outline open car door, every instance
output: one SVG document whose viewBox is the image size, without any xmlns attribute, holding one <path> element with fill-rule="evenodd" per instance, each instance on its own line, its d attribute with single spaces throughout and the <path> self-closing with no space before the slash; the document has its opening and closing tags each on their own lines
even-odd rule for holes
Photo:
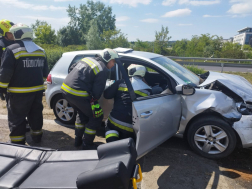
<svg viewBox="0 0 252 189">
<path fill-rule="evenodd" d="M 181 97 L 176 94 L 167 95 L 151 98 L 147 96 L 147 99 L 133 102 L 133 127 L 136 134 L 136 147 L 138 155 L 138 159 L 144 155 L 168 139 L 174 135 L 178 130 L 180 120 L 181 116 Z"/>
<path fill-rule="evenodd" d="M 138 159 L 168 139 L 174 135 L 178 130 L 179 125 L 181 116 L 181 96 L 177 94 L 164 94 L 156 95 L 145 97 L 141 97 L 140 99 L 136 99 L 134 91 L 128 76 L 119 59 L 116 60 L 116 61 L 124 79 L 131 97 L 132 103 L 133 123 L 133 127 L 136 134 L 136 147 L 138 155 Z"/>
</svg>

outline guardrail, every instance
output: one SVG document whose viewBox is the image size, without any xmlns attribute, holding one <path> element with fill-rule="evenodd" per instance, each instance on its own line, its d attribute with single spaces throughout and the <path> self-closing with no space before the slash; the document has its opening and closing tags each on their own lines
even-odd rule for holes
<svg viewBox="0 0 252 189">
<path fill-rule="evenodd" d="M 252 68 L 252 59 L 236 59 L 218 58 L 211 58 L 193 57 L 186 57 L 170 56 L 166 56 L 169 58 L 174 60 L 175 59 L 177 63 L 181 64 L 182 65 L 192 65 L 203 66 L 207 66 L 222 67 L 221 72 L 223 72 L 223 68 L 226 67 L 237 67 L 248 68 Z M 251 64 L 246 64 L 242 63 L 241 65 L 241 62 L 247 62 Z M 195 60 L 202 60 L 202 62 L 195 61 Z M 229 62 L 239 62 L 237 63 L 227 63 Z M 216 61 L 214 62 L 206 62 L 208 61 Z M 185 60 L 189 60 L 190 61 L 185 61 Z M 180 60 L 182 61 L 177 61 Z"/>
</svg>

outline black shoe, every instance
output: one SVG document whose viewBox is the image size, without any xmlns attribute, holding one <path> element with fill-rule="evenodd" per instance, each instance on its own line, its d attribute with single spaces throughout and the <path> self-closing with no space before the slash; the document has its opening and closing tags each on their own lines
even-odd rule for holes
<svg viewBox="0 0 252 189">
<path fill-rule="evenodd" d="M 94 144 L 86 144 L 83 140 L 82 146 L 82 150 L 97 150 L 98 145 L 97 147 L 97 145 L 93 143 Z"/>
<path fill-rule="evenodd" d="M 80 137 L 75 137 L 75 142 L 74 146 L 77 147 L 81 146 L 82 144 L 82 138 Z"/>
</svg>

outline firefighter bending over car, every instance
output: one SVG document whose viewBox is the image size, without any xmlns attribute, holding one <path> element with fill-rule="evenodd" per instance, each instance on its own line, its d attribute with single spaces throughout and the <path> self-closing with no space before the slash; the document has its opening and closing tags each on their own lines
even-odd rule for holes
<svg viewBox="0 0 252 189">
<path fill-rule="evenodd" d="M 25 144 L 25 139 L 26 125 L 25 118 L 28 117 L 28 121 L 31 128 L 31 136 L 33 141 L 37 143 L 41 141 L 42 135 L 43 117 L 42 113 L 43 109 L 42 99 L 44 90 L 44 80 L 48 74 L 48 66 L 45 53 L 41 47 L 32 42 L 33 32 L 28 26 L 20 23 L 12 26 L 9 31 L 13 36 L 15 43 L 7 47 L 3 53 L 0 72 L 0 92 L 6 95 L 8 114 L 8 122 L 10 130 L 10 139 L 12 143 Z"/>
<path fill-rule="evenodd" d="M 118 58 L 118 54 L 114 50 L 110 49 L 104 49 L 101 53 L 93 58 L 89 57 L 83 59 L 74 65 L 75 66 L 65 79 L 61 88 L 64 97 L 69 103 L 77 112 L 75 127 L 75 146 L 77 147 L 82 145 L 83 150 L 90 150 L 98 148 L 93 142 L 96 134 L 96 130 L 100 127 L 103 119 L 103 112 L 98 102 L 98 100 L 101 96 L 105 88 L 107 77 L 108 77 L 109 69 L 113 67 L 115 63 L 115 58 Z"/>
<path fill-rule="evenodd" d="M 125 80 L 118 80 L 109 87 L 104 91 L 104 98 L 109 99 L 114 99 L 114 106 L 111 112 L 107 121 L 106 128 L 106 134 L 105 134 L 107 142 L 112 142 L 114 141 L 131 137 L 135 140 L 135 136 L 132 124 L 132 101 L 129 94 L 128 89 L 124 81 Z M 148 96 L 152 94 L 152 89 L 143 81 L 146 71 L 146 67 L 139 65 L 134 65 L 134 64 L 128 67 L 128 73 L 132 86 L 137 97 L 143 97 Z"/>
</svg>

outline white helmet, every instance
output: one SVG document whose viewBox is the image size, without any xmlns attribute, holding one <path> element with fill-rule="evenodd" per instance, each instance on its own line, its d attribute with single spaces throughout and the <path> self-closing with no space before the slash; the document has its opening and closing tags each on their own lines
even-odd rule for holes
<svg viewBox="0 0 252 189">
<path fill-rule="evenodd" d="M 113 59 L 118 58 L 119 58 L 119 57 L 116 51 L 115 51 L 111 49 L 107 48 L 103 50 L 100 54 L 104 61 L 108 62 Z"/>
<path fill-rule="evenodd" d="M 20 23 L 14 25 L 10 28 L 9 33 L 10 31 L 13 35 L 15 40 L 21 40 L 26 38 L 31 39 L 33 39 L 33 30 L 28 26 L 24 24 Z"/>
<path fill-rule="evenodd" d="M 131 78 L 133 76 L 137 76 L 144 77 L 146 73 L 146 68 L 144 66 L 140 65 L 133 64 L 129 66 L 128 69 L 128 74 Z"/>
</svg>

